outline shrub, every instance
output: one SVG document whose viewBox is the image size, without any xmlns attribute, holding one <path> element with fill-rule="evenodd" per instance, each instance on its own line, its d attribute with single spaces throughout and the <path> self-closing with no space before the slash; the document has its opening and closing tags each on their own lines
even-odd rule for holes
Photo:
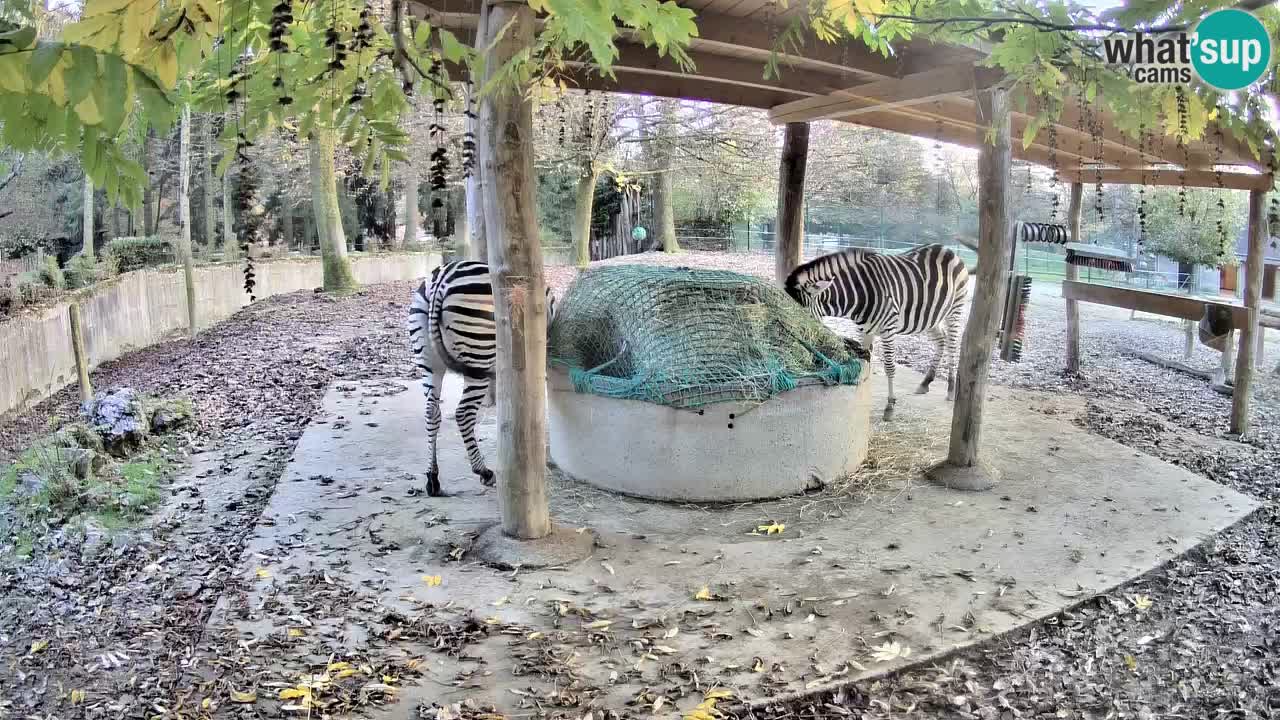
<svg viewBox="0 0 1280 720">
<path fill-rule="evenodd" d="M 116 275 L 118 271 L 118 260 L 115 255 L 105 254 L 96 262 L 80 253 L 71 258 L 63 272 L 68 288 L 73 289 L 88 287 L 96 283 Z"/>
<path fill-rule="evenodd" d="M 58 265 L 56 257 L 46 256 L 44 265 L 35 271 L 41 281 L 47 287 L 53 290 L 66 290 L 66 283 L 64 273 Z"/>
<path fill-rule="evenodd" d="M 20 309 L 23 305 L 23 301 L 22 296 L 18 288 L 14 284 L 7 283 L 0 286 L 0 315 L 13 313 Z"/>
<path fill-rule="evenodd" d="M 38 303 L 54 294 L 46 283 L 41 271 L 28 271 L 17 276 L 16 287 L 22 305 L 30 305 Z"/>
<path fill-rule="evenodd" d="M 168 241 L 158 237 L 120 237 L 108 243 L 105 249 L 104 256 L 110 255 L 118 272 L 125 272 L 167 264 L 173 262 L 173 253 Z"/>
</svg>

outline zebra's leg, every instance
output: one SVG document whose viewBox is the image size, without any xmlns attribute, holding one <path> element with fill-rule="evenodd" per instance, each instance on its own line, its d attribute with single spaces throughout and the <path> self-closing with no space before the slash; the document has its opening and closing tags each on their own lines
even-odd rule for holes
<svg viewBox="0 0 1280 720">
<path fill-rule="evenodd" d="M 424 371 L 423 387 L 426 398 L 426 409 L 425 413 L 428 436 L 430 459 L 430 465 L 427 477 L 427 492 L 429 496 L 437 497 L 442 495 L 441 486 L 439 480 L 439 471 L 437 455 L 437 439 L 441 422 L 440 399 L 440 387 L 434 383 L 434 377 L 431 369 L 421 359 L 419 354 L 418 367 Z M 445 379 L 442 373 L 441 382 Z"/>
<path fill-rule="evenodd" d="M 945 362 L 947 353 L 946 333 L 942 327 L 938 326 L 930 329 L 927 334 L 936 345 L 936 354 L 921 383 L 916 390 L 916 394 L 927 394 L 941 363 Z"/>
<path fill-rule="evenodd" d="M 887 403 L 884 410 L 883 419 L 890 422 L 893 418 L 896 399 L 894 392 L 895 360 L 895 345 L 893 336 L 882 336 L 883 359 L 887 381 L 888 393 Z"/>
<path fill-rule="evenodd" d="M 957 307 L 947 321 L 943 364 L 947 378 L 947 388 L 946 401 L 954 401 L 955 395 L 956 377 L 961 327 L 961 308 Z"/>
<path fill-rule="evenodd" d="M 479 476 L 483 485 L 488 486 L 494 485 L 494 474 L 486 465 L 475 436 L 475 429 L 479 409 L 490 391 L 492 380 L 486 377 L 476 378 L 468 377 L 455 414 L 455 418 L 465 446 L 470 464 L 474 473 Z"/>
</svg>

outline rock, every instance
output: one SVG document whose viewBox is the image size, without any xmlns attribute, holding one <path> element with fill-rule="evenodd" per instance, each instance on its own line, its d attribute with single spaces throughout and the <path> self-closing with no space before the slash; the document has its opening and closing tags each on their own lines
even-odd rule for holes
<svg viewBox="0 0 1280 720">
<path fill-rule="evenodd" d="M 114 456 L 123 457 L 136 450 L 147 437 L 151 425 L 137 393 L 132 388 L 117 388 L 100 392 L 92 399 L 81 405 L 81 416 L 97 433 L 102 439 L 105 450 Z"/>
<path fill-rule="evenodd" d="M 47 485 L 46 479 L 37 473 L 29 470 L 22 470 L 17 473 L 17 478 L 16 488 L 17 492 L 26 497 L 33 497 L 40 494 L 44 490 Z"/>
<path fill-rule="evenodd" d="M 70 469 L 76 478 L 83 480 L 90 478 L 104 467 L 106 460 L 103 456 L 91 449 L 81 448 L 59 448 L 59 460 Z"/>
<path fill-rule="evenodd" d="M 192 418 L 192 413 L 189 406 L 178 402 L 171 402 L 163 404 L 154 410 L 150 419 L 151 430 L 156 433 L 165 433 L 188 424 Z"/>
</svg>

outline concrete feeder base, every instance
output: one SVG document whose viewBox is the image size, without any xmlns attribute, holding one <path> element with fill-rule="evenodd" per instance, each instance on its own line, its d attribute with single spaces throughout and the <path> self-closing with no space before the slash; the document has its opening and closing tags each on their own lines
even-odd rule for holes
<svg viewBox="0 0 1280 720">
<path fill-rule="evenodd" d="M 789 391 L 758 405 L 727 402 L 711 405 L 699 411 L 681 410 L 639 401 L 614 399 L 574 391 L 564 370 L 548 371 L 548 400 L 551 459 L 564 472 L 591 485 L 632 496 L 658 500 L 700 502 L 727 502 L 776 498 L 812 490 L 856 470 L 867 456 L 871 411 L 870 383 L 866 379 L 857 386 L 808 386 Z"/>
</svg>

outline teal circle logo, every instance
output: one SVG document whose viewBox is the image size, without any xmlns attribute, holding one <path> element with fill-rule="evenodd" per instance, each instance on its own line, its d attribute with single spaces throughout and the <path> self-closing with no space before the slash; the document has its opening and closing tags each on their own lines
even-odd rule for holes
<svg viewBox="0 0 1280 720">
<path fill-rule="evenodd" d="M 1191 55 L 1192 63 L 1201 80 L 1214 88 L 1225 91 L 1241 90 L 1259 80 L 1271 63 L 1272 43 L 1265 27 L 1259 19 L 1247 11 L 1235 9 L 1224 9 L 1208 14 L 1196 27 L 1191 40 L 1192 50 Z"/>
</svg>

